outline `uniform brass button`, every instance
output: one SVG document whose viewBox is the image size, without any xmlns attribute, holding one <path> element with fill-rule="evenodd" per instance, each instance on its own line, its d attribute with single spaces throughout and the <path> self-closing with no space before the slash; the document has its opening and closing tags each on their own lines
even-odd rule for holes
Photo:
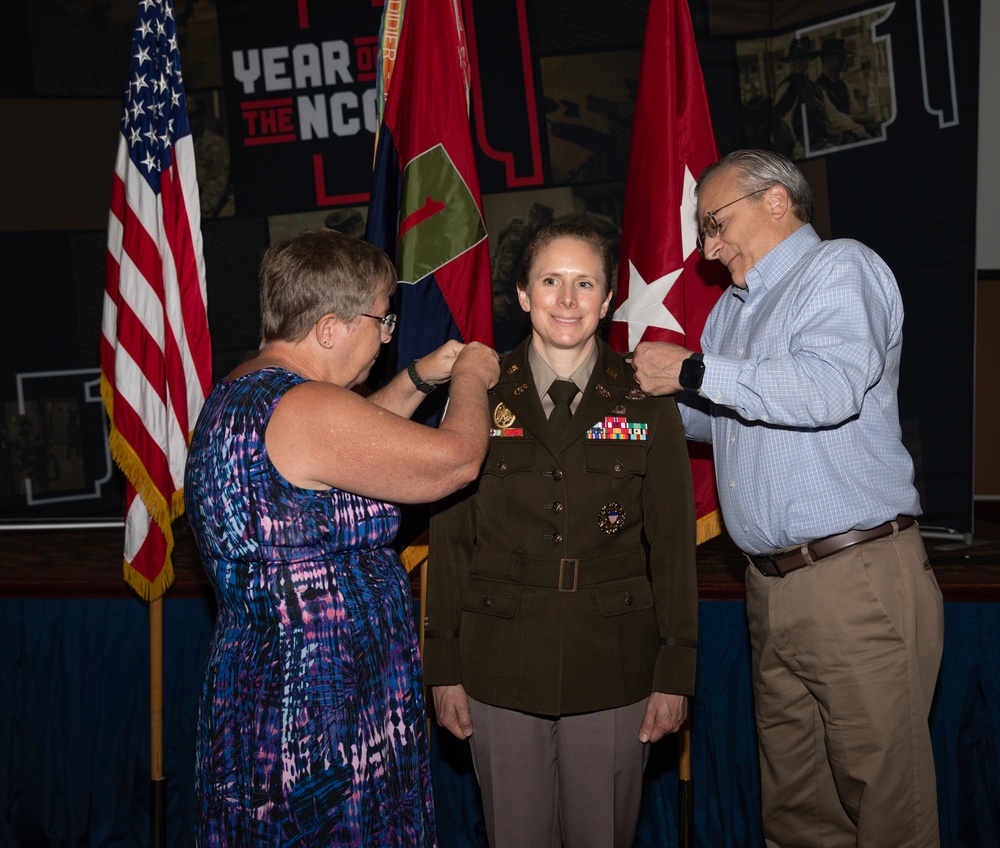
<svg viewBox="0 0 1000 848">
<path fill-rule="evenodd" d="M 487 596 L 483 599 L 483 607 L 488 608 L 492 605 L 492 601 L 491 597 Z"/>
<path fill-rule="evenodd" d="M 561 543 L 563 541 L 563 537 L 561 534 L 557 533 L 552 535 L 552 542 L 555 544 Z"/>
<path fill-rule="evenodd" d="M 563 478 L 563 471 L 556 469 L 552 475 L 554 480 L 558 481 Z"/>
<path fill-rule="evenodd" d="M 619 462 L 614 464 L 613 470 L 618 473 L 622 472 L 624 469 L 624 467 L 622 463 Z"/>
<path fill-rule="evenodd" d="M 556 502 L 552 504 L 552 508 L 555 513 L 561 513 L 564 508 L 563 504 L 560 502 Z"/>
<path fill-rule="evenodd" d="M 625 605 L 630 607 L 633 603 L 633 598 L 630 594 L 626 594 L 625 599 Z"/>
<path fill-rule="evenodd" d="M 500 460 L 497 464 L 497 470 L 501 472 L 505 472 L 507 470 L 508 466 L 505 460 Z"/>
</svg>

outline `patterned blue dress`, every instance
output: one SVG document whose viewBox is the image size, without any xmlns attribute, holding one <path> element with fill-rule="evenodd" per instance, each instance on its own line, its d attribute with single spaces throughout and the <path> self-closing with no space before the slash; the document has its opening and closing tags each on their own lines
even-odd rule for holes
<svg viewBox="0 0 1000 848">
<path fill-rule="evenodd" d="M 408 578 L 390 544 L 399 526 L 397 507 L 339 490 L 313 491 L 292 486 L 272 467 L 264 441 L 265 427 L 281 395 L 304 379 L 283 369 L 266 369 L 215 386 L 198 420 L 189 454 L 185 483 L 186 510 L 217 599 L 218 613 L 199 710 L 196 788 L 198 843 L 203 848 L 326 848 L 338 846 L 433 846 L 435 842 L 422 681 Z"/>
</svg>

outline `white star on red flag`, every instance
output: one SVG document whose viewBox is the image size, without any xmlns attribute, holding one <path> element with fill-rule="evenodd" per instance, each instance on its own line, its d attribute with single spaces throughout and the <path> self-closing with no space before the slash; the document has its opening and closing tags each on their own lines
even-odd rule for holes
<svg viewBox="0 0 1000 848">
<path fill-rule="evenodd" d="M 647 283 L 630 259 L 629 270 L 628 297 L 614 314 L 613 320 L 628 323 L 628 347 L 632 351 L 641 339 L 647 327 L 653 326 L 683 334 L 683 328 L 672 313 L 667 309 L 664 302 L 670 290 L 684 269 L 679 268 L 657 279 Z"/>
<path fill-rule="evenodd" d="M 639 342 L 648 327 L 657 327 L 685 336 L 685 328 L 665 304 L 672 288 L 684 270 L 683 265 L 654 280 L 647 282 L 629 259 L 628 297 L 613 314 L 613 321 L 628 323 L 628 346 L 631 351 Z M 680 214 L 681 241 L 684 263 L 696 248 L 696 240 L 698 231 L 696 213 L 697 205 L 694 190 L 696 181 L 689 168 L 685 167 Z"/>
<path fill-rule="evenodd" d="M 663 0 L 649 3 L 647 21 L 633 123 L 622 230 L 616 310 L 609 333 L 609 343 L 617 350 L 633 349 L 642 338 L 679 344 L 690 350 L 698 350 L 705 321 L 725 287 L 725 267 L 701 260 L 696 251 L 698 229 L 694 191 L 695 177 L 718 158 L 688 0 Z M 696 501 L 699 543 L 721 532 L 711 456 L 699 446 L 689 446 Z"/>
<path fill-rule="evenodd" d="M 680 210 L 680 225 L 683 257 L 686 263 L 691 254 L 696 250 L 699 229 L 697 217 L 697 202 L 695 194 L 696 179 L 687 165 L 685 165 Z"/>
</svg>

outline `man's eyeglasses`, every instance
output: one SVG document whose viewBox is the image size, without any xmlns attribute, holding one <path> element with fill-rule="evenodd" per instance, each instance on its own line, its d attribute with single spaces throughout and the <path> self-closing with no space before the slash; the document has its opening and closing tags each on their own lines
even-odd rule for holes
<svg viewBox="0 0 1000 848">
<path fill-rule="evenodd" d="M 362 313 L 361 312 L 362 317 L 369 317 L 379 322 L 387 334 L 391 336 L 396 328 L 398 321 L 396 314 L 389 314 L 383 317 Z"/>
<path fill-rule="evenodd" d="M 703 218 L 700 232 L 697 238 L 697 248 L 701 256 L 705 258 L 705 252 L 704 248 L 706 239 L 716 237 L 722 228 L 722 224 L 715 217 L 717 213 L 730 206 L 743 200 L 768 190 L 769 186 L 752 192 L 719 207 L 713 211 L 707 212 Z"/>
</svg>

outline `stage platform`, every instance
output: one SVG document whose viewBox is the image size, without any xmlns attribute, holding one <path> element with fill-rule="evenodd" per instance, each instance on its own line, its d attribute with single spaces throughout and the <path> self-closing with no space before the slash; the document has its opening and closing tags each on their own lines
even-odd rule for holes
<svg viewBox="0 0 1000 848">
<path fill-rule="evenodd" d="M 36 597 L 119 598 L 136 597 L 122 579 L 122 527 L 0 531 L 0 597 Z M 960 535 L 949 539 L 925 538 L 925 544 L 946 601 L 1000 601 L 1000 501 L 977 504 L 973 541 L 969 545 Z M 743 576 L 747 562 L 725 533 L 698 548 L 699 593 L 702 600 L 743 600 Z M 183 517 L 175 522 L 174 581 L 165 598 L 211 598 L 211 589 L 203 572 L 189 525 Z M 419 593 L 418 579 L 414 574 L 414 592 Z"/>
<path fill-rule="evenodd" d="M 149 617 L 146 606 L 122 580 L 122 527 L 0 532 L 0 802 L 0 845 L 24 848 L 45 843 L 93 848 L 147 844 L 151 759 L 149 707 Z M 996 743 L 1000 734 L 1000 592 L 1000 523 L 980 511 L 972 545 L 961 539 L 924 539 L 945 597 L 945 646 L 930 724 L 936 764 L 942 848 L 1000 845 L 1000 765 Z M 764 848 L 760 824 L 759 778 L 743 588 L 744 559 L 725 535 L 699 547 L 699 640 L 697 692 L 691 703 L 691 750 L 695 843 L 703 848 Z M 194 771 L 196 714 L 205 656 L 214 624 L 215 604 L 186 522 L 176 521 L 175 580 L 165 597 L 163 622 L 164 768 L 167 802 L 167 844 L 174 848 L 194 848 Z M 467 748 L 432 726 L 431 755 L 441 848 L 485 848 L 479 800 Z M 642 816 L 633 848 L 677 848 L 679 779 L 676 737 L 653 746 L 645 778 Z M 419 572 L 411 572 L 417 602 Z"/>
</svg>

